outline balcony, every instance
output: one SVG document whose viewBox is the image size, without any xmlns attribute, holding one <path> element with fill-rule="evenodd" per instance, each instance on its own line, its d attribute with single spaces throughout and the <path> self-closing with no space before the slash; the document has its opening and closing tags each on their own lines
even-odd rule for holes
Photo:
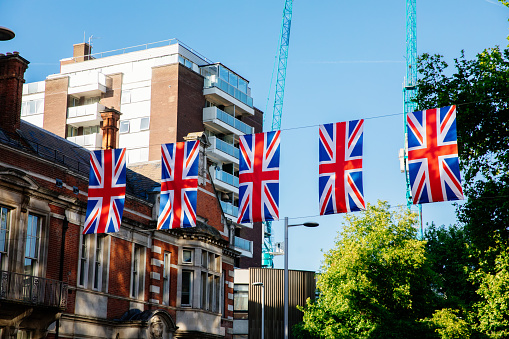
<svg viewBox="0 0 509 339">
<path fill-rule="evenodd" d="M 106 93 L 106 76 L 102 73 L 94 72 L 86 73 L 82 72 L 75 75 L 71 75 L 69 78 L 68 94 L 78 94 L 81 96 L 98 96 L 102 93 Z"/>
<path fill-rule="evenodd" d="M 207 156 L 216 162 L 230 162 L 238 164 L 239 162 L 239 149 L 232 144 L 226 142 L 216 137 L 210 137 L 209 141 L 211 145 L 206 149 Z"/>
<path fill-rule="evenodd" d="M 67 137 L 67 140 L 76 144 L 92 150 L 100 149 L 102 146 L 102 134 L 100 133 L 91 133 L 93 134 L 83 135 L 79 136 Z"/>
<path fill-rule="evenodd" d="M 62 310 L 66 308 L 68 291 L 68 285 L 60 281 L 5 271 L 0 271 L 0 300 L 32 305 L 37 306 L 56 307 Z"/>
<path fill-rule="evenodd" d="M 203 121 L 206 126 L 215 131 L 219 131 L 221 133 L 230 134 L 232 133 L 237 135 L 252 134 L 254 133 L 254 128 L 237 119 L 233 116 L 221 110 L 216 107 L 207 107 L 203 109 Z"/>
<path fill-rule="evenodd" d="M 83 127 L 90 126 L 99 125 L 101 120 L 102 120 L 99 112 L 105 109 L 105 106 L 98 103 L 92 103 L 94 104 L 83 105 L 81 106 L 69 107 L 67 113 L 67 124 L 69 124 L 78 127 Z"/>
<path fill-rule="evenodd" d="M 227 68 L 220 64 L 214 64 L 201 67 L 201 73 L 204 77 L 204 87 L 203 94 L 210 97 L 212 102 L 217 102 L 228 106 L 232 103 L 245 113 L 254 115 L 253 100 L 250 96 L 251 89 L 248 86 L 248 81 Z"/>
<path fill-rule="evenodd" d="M 229 173 L 223 171 L 219 169 L 215 169 L 215 178 L 214 183 L 220 188 L 224 190 L 238 193 L 239 182 L 239 178 Z"/>
<path fill-rule="evenodd" d="M 233 204 L 223 201 L 220 202 L 224 213 L 234 217 L 235 219 L 236 220 L 238 216 L 238 207 L 233 205 Z"/>
<path fill-rule="evenodd" d="M 252 257 L 253 253 L 253 242 L 239 237 L 235 236 L 234 241 L 234 245 L 235 249 L 239 250 L 244 256 Z"/>
</svg>

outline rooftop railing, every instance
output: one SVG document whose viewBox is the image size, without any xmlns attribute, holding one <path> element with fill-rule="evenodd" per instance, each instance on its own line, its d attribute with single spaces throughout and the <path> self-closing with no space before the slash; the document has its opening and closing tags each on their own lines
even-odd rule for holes
<svg viewBox="0 0 509 339">
<path fill-rule="evenodd" d="M 117 55 L 148 49 L 150 48 L 161 47 L 171 45 L 178 44 L 182 46 L 205 61 L 205 62 L 210 64 L 215 63 L 198 52 L 194 50 L 182 42 L 175 38 L 170 39 L 149 43 L 133 46 L 118 49 L 90 54 L 86 56 L 95 59 Z M 75 61 L 84 57 L 84 56 L 78 56 L 76 57 L 67 58 L 66 60 L 73 60 Z"/>
</svg>

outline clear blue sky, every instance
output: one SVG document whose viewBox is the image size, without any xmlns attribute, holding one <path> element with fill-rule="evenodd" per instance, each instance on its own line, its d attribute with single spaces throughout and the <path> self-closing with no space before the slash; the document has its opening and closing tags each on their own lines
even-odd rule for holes
<svg viewBox="0 0 509 339">
<path fill-rule="evenodd" d="M 318 124 L 364 118 L 364 187 L 366 200 L 373 204 L 379 199 L 387 200 L 392 205 L 405 204 L 404 176 L 399 171 L 398 150 L 403 146 L 403 115 L 381 118 L 372 117 L 402 113 L 402 84 L 405 73 L 405 0 L 373 1 L 296 0 L 294 4 L 282 125 L 281 158 L 280 216 L 292 218 L 290 224 L 312 220 L 320 223 L 320 227 L 313 229 L 298 227 L 290 229 L 289 265 L 291 269 L 318 270 L 325 251 L 332 247 L 343 220 L 341 215 L 318 217 L 317 150 Z M 279 34 L 284 0 L 151 1 L 139 2 L 118 0 L 77 2 L 26 0 L 8 1 L 0 1 L 0 25 L 14 30 L 17 38 L 0 44 L 0 53 L 16 51 L 31 62 L 25 76 L 28 82 L 44 80 L 48 74 L 59 73 L 59 59 L 72 56 L 72 45 L 93 36 L 93 52 L 100 52 L 173 38 L 177 38 L 210 59 L 225 64 L 249 80 L 255 107 L 265 110 Z M 451 62 L 463 48 L 469 58 L 486 48 L 507 45 L 509 10 L 494 0 L 417 0 L 418 53 L 441 53 Z M 449 202 L 423 205 L 423 221 L 446 225 L 456 222 L 454 207 Z M 274 224 L 275 241 L 283 241 L 282 221 Z M 272 97 L 266 110 L 269 121 L 272 110 Z M 276 267 L 283 268 L 282 256 L 275 260 Z"/>
</svg>

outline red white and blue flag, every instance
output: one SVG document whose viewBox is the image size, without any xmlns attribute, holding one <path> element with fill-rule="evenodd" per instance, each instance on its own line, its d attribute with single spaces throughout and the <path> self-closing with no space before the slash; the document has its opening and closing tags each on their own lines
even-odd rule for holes
<svg viewBox="0 0 509 339">
<path fill-rule="evenodd" d="M 320 215 L 343 213 L 365 209 L 365 202 L 363 193 L 362 170 L 363 138 L 363 126 L 364 120 L 355 120 L 351 121 L 320 125 L 319 132 L 319 191 Z"/>
<path fill-rule="evenodd" d="M 249 223 L 274 220 L 279 219 L 279 185 L 280 131 L 269 132 L 240 136 L 239 191 L 239 206 L 238 223 Z"/>
<path fill-rule="evenodd" d="M 197 191 L 198 184 L 199 148 L 199 141 L 191 141 L 187 142 L 180 142 L 161 145 L 162 159 L 162 165 L 161 188 L 159 216 L 157 226 L 157 230 L 166 229 L 196 227 L 196 221 Z"/>
<path fill-rule="evenodd" d="M 408 166 L 414 204 L 456 200 L 463 200 L 458 155 L 456 125 L 456 106 L 446 107 L 413 112 L 407 115 L 408 144 Z"/>
<path fill-rule="evenodd" d="M 103 233 L 118 232 L 121 222 L 125 200 L 126 182 L 126 149 L 112 149 L 110 150 L 102 150 L 90 152 L 90 168 L 88 194 L 87 209 L 83 234 Z"/>
</svg>

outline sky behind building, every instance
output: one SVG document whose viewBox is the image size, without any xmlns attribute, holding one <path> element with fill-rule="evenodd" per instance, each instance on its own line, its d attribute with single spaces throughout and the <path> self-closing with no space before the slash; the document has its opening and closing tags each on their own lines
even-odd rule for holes
<svg viewBox="0 0 509 339">
<path fill-rule="evenodd" d="M 403 108 L 402 85 L 405 74 L 405 1 L 310 1 L 298 0 L 294 2 L 282 123 L 281 154 L 280 217 L 290 217 L 290 224 L 314 220 L 320 223 L 319 228 L 309 229 L 298 227 L 290 229 L 289 264 L 292 269 L 318 270 L 323 257 L 322 252 L 330 249 L 343 221 L 343 215 L 318 216 L 318 124 L 364 118 L 364 189 L 366 201 L 374 204 L 378 199 L 387 200 L 392 206 L 405 205 L 405 182 L 399 168 L 398 151 L 403 145 Z M 72 56 L 72 44 L 90 40 L 95 53 L 176 38 L 210 59 L 222 63 L 250 81 L 255 106 L 266 112 L 267 125 L 271 122 L 275 77 L 271 81 L 279 36 L 284 0 L 217 0 L 128 2 L 119 0 L 78 2 L 21 0 L 0 2 L 0 25 L 12 29 L 16 34 L 14 40 L 0 43 L 0 53 L 16 51 L 31 62 L 25 76 L 27 82 L 42 81 L 47 75 L 59 72 L 59 60 Z M 507 45 L 509 10 L 494 0 L 417 0 L 417 53 L 440 53 L 452 65 L 463 49 L 470 59 L 485 48 Z M 455 208 L 450 202 L 423 205 L 423 221 L 446 225 L 456 222 Z M 283 224 L 281 220 L 273 224 L 276 242 L 283 240 Z M 276 257 L 276 267 L 283 268 L 283 257 Z"/>
</svg>

